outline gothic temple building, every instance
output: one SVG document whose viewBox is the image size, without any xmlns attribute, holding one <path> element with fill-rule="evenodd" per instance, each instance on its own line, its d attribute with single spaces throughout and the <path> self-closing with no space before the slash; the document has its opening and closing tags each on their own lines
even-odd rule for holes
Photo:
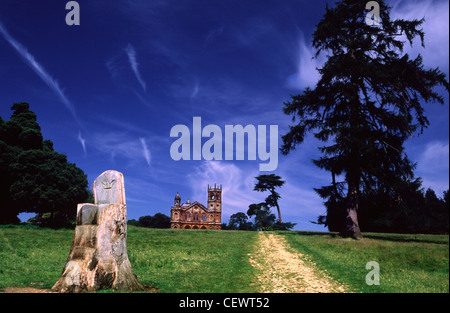
<svg viewBox="0 0 450 313">
<path fill-rule="evenodd" d="M 208 185 L 208 201 L 206 207 L 198 202 L 196 201 L 192 203 L 188 199 L 186 203 L 181 203 L 181 198 L 179 194 L 175 195 L 174 205 L 171 209 L 171 228 L 176 229 L 221 229 L 222 198 L 222 185 L 218 186 L 214 185 L 214 187 Z"/>
</svg>

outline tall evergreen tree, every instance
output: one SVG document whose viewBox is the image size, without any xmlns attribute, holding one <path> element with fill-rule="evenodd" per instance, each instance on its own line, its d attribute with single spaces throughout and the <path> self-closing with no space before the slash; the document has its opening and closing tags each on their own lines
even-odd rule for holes
<svg viewBox="0 0 450 313">
<path fill-rule="evenodd" d="M 257 183 L 255 184 L 254 191 L 264 192 L 269 190 L 270 194 L 267 198 L 266 196 L 265 202 L 268 207 L 276 207 L 278 215 L 278 223 L 282 223 L 280 207 L 278 201 L 281 197 L 278 192 L 275 191 L 275 189 L 284 185 L 285 181 L 281 180 L 280 176 L 273 174 L 266 174 L 255 177 L 257 179 Z"/>
<path fill-rule="evenodd" d="M 332 9 L 327 8 L 313 35 L 312 45 L 316 50 L 316 57 L 322 53 L 326 54 L 327 59 L 323 67 L 319 69 L 320 78 L 314 89 L 306 88 L 302 94 L 291 96 L 291 101 L 285 103 L 284 112 L 291 116 L 294 123 L 283 137 L 282 153 L 287 154 L 303 141 L 307 133 L 311 132 L 327 145 L 319 148 L 323 156 L 313 162 L 319 167 L 331 172 L 333 176 L 344 176 L 345 204 L 340 231 L 343 236 L 359 238 L 361 233 L 358 221 L 358 212 L 360 192 L 377 184 L 388 186 L 388 181 L 394 181 L 399 178 L 410 180 L 413 176 L 413 166 L 404 152 L 404 141 L 414 134 L 420 134 L 430 124 L 424 113 L 421 101 L 444 103 L 443 97 L 436 92 L 434 87 L 441 85 L 449 91 L 449 85 L 444 73 L 437 69 L 425 69 L 420 55 L 414 59 L 403 53 L 404 43 L 402 35 L 412 44 L 415 37 L 419 37 L 423 45 L 424 33 L 421 27 L 425 19 L 408 21 L 402 19 L 392 20 L 390 16 L 390 7 L 383 1 L 377 1 L 380 8 L 380 25 L 368 25 L 365 21 L 366 16 L 365 1 L 353 0 L 342 0 Z M 338 186 L 336 182 L 329 191 Z"/>
</svg>

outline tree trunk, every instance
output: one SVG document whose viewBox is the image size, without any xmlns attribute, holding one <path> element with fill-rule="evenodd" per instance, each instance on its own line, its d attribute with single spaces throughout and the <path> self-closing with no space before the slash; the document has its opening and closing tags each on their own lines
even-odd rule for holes
<svg viewBox="0 0 450 313">
<path fill-rule="evenodd" d="M 359 188 L 361 177 L 361 152 L 360 145 L 365 139 L 361 132 L 360 105 L 358 93 L 358 80 L 355 75 L 351 75 L 351 80 L 354 92 L 350 99 L 350 118 L 349 122 L 350 128 L 347 140 L 350 146 L 350 153 L 346 171 L 347 173 L 346 178 L 348 186 L 347 203 L 343 228 L 340 234 L 344 237 L 350 237 L 356 239 L 362 238 L 359 226 L 357 214 L 359 203 Z M 352 59 L 356 59 L 353 48 L 350 52 Z"/>
<path fill-rule="evenodd" d="M 345 213 L 345 219 L 343 229 L 340 234 L 341 236 L 346 237 L 350 237 L 354 239 L 358 239 L 362 238 L 362 235 L 359 226 L 357 214 L 359 203 L 359 191 L 358 184 L 349 182 L 348 187 L 347 205 Z"/>
<path fill-rule="evenodd" d="M 278 219 L 279 223 L 282 223 L 281 214 L 280 208 L 277 202 L 276 204 L 278 215 Z"/>
</svg>

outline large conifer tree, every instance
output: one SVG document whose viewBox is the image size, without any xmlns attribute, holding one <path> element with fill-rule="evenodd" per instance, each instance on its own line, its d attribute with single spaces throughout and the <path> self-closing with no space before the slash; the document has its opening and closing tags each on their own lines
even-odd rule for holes
<svg viewBox="0 0 450 313">
<path fill-rule="evenodd" d="M 346 198 L 340 231 L 342 235 L 356 238 L 361 237 L 358 219 L 359 194 L 363 188 L 370 188 L 377 184 L 389 185 L 389 181 L 394 181 L 399 178 L 406 179 L 413 177 L 413 166 L 404 153 L 404 141 L 414 134 L 420 134 L 429 124 L 422 106 L 423 102 L 444 102 L 443 97 L 436 92 L 434 87 L 441 85 L 448 90 L 449 85 L 444 74 L 438 69 L 425 69 L 420 55 L 412 60 L 408 54 L 403 54 L 404 38 L 412 45 L 414 38 L 419 37 L 423 45 L 424 33 L 421 27 L 425 20 L 391 20 L 390 9 L 384 1 L 377 1 L 380 8 L 380 25 L 366 25 L 366 2 L 357 0 L 342 0 L 331 9 L 327 8 L 313 35 L 312 43 L 317 52 L 316 57 L 321 53 L 326 54 L 327 61 L 319 71 L 321 77 L 314 89 L 306 88 L 302 94 L 291 96 L 291 101 L 285 103 L 284 112 L 291 116 L 294 123 L 283 137 L 282 153 L 287 154 L 303 141 L 306 134 L 312 132 L 314 136 L 326 144 L 319 149 L 324 155 L 319 159 L 314 161 L 317 166 L 331 172 L 333 176 L 333 185 L 322 193 L 337 194 L 337 187 L 346 191 Z M 346 178 L 341 185 L 334 181 L 334 177 L 339 176 Z"/>
</svg>

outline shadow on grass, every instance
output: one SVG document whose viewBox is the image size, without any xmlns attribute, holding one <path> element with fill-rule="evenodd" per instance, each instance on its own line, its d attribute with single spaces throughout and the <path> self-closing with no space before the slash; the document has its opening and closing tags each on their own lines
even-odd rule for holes
<svg viewBox="0 0 450 313">
<path fill-rule="evenodd" d="M 419 234 L 407 234 L 385 233 L 363 233 L 363 238 L 379 240 L 391 241 L 396 242 L 405 242 L 428 243 L 448 245 L 449 243 L 449 235 Z M 305 236 L 314 236 L 334 238 L 342 238 L 338 232 L 328 232 L 306 231 L 287 231 L 281 233 L 286 234 Z"/>
<path fill-rule="evenodd" d="M 310 231 L 277 231 L 277 233 L 284 234 L 300 235 L 305 236 L 311 236 L 330 237 L 334 238 L 336 237 L 340 237 L 338 232 L 330 232 Z"/>
<path fill-rule="evenodd" d="M 426 243 L 441 244 L 448 245 L 449 243 L 448 235 L 424 235 L 420 234 L 416 235 L 408 234 L 402 235 L 404 234 L 381 234 L 372 233 L 368 234 L 363 234 L 364 238 L 374 239 L 379 240 L 384 240 L 398 242 L 409 242 Z"/>
</svg>

